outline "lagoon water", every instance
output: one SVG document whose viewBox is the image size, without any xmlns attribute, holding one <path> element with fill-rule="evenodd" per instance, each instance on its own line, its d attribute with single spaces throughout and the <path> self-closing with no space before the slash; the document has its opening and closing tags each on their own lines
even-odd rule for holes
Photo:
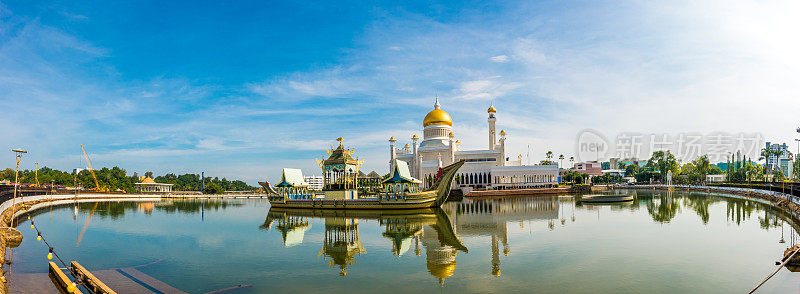
<svg viewBox="0 0 800 294">
<path fill-rule="evenodd" d="M 441 209 L 398 213 L 337 211 L 271 211 L 267 200 L 164 200 L 157 202 L 121 202 L 59 206 L 34 212 L 36 225 L 65 261 L 76 260 L 91 270 L 138 266 L 138 270 L 188 293 L 203 293 L 239 285 L 253 285 L 236 293 L 298 292 L 335 293 L 373 293 L 381 291 L 395 293 L 487 293 L 732 293 L 747 292 L 776 268 L 774 263 L 798 237 L 788 218 L 769 206 L 758 202 L 701 193 L 629 190 L 613 192 L 635 194 L 634 203 L 615 205 L 583 205 L 572 196 L 542 196 L 498 198 L 449 202 Z M 36 233 L 26 224 L 19 227 L 25 238 L 20 247 L 10 250 L 14 261 L 11 274 L 46 272 L 47 247 L 36 240 Z M 800 274 L 783 269 L 760 289 L 765 293 L 800 293 Z M 91 219 L 78 244 L 79 236 L 91 213 Z"/>
</svg>

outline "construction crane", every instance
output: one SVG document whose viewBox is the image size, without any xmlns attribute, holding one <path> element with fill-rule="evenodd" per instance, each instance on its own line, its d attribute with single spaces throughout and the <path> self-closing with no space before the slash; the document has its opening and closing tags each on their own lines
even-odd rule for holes
<svg viewBox="0 0 800 294">
<path fill-rule="evenodd" d="M 98 206 L 98 202 L 96 202 L 90 213 L 88 217 L 80 234 L 77 239 L 76 246 L 77 247 L 81 241 L 86 231 L 94 213 Z M 86 161 L 89 169 L 92 175 L 94 182 L 96 186 L 92 190 L 102 191 L 100 187 L 90 161 L 86 152 L 85 153 L 84 145 L 80 144 Z"/>
<path fill-rule="evenodd" d="M 95 188 L 91 189 L 92 190 L 100 191 L 101 189 L 99 185 L 98 181 L 95 174 L 90 161 L 86 152 L 85 151 L 84 147 L 81 143 L 80 145 L 82 149 L 83 153 L 89 169 L 93 178 L 95 184 Z"/>
</svg>

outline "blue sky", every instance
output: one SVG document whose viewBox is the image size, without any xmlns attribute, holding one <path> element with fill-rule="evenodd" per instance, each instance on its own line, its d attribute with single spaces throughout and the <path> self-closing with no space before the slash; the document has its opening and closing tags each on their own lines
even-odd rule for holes
<svg viewBox="0 0 800 294">
<path fill-rule="evenodd" d="M 620 132 L 760 132 L 771 141 L 792 141 L 797 121 L 800 63 L 800 45 L 794 30 L 800 25 L 796 1 L 549 1 L 471 2 L 393 1 L 311 2 L 245 1 L 169 2 L 10 1 L 0 3 L 0 127 L 4 134 L 0 144 L 7 149 L 21 147 L 30 150 L 23 168 L 33 168 L 32 161 L 63 170 L 83 166 L 78 143 L 84 143 L 96 166 L 120 166 L 131 172 L 196 173 L 254 181 L 277 178 L 281 167 L 302 167 L 306 174 L 318 173 L 314 161 L 340 135 L 366 159 L 364 169 L 385 172 L 388 160 L 387 139 L 394 135 L 404 143 L 413 134 L 420 134 L 422 117 L 431 108 L 435 94 L 455 121 L 455 132 L 466 148 L 486 148 L 486 109 L 493 100 L 498 110 L 498 126 L 509 131 L 510 154 L 525 153 L 530 144 L 535 157 L 543 157 L 545 149 L 570 156 L 578 130 L 593 128 L 611 136 Z M 12 166 L 14 155 L 0 157 L 1 166 Z"/>
</svg>

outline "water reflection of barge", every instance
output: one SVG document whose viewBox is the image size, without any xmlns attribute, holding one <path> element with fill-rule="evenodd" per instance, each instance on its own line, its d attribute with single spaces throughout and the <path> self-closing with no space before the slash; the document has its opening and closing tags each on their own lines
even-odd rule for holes
<svg viewBox="0 0 800 294">
<path fill-rule="evenodd" d="M 393 254 L 400 255 L 409 251 L 413 243 L 415 255 L 420 255 L 422 251 L 420 245 L 425 246 L 428 271 L 442 282 L 444 278 L 452 276 L 455 266 L 455 257 L 458 251 L 469 252 L 456 235 L 448 215 L 440 208 L 405 210 L 320 210 L 271 208 L 264 223 L 261 228 L 269 230 L 274 226 L 281 231 L 286 247 L 302 243 L 302 235 L 310 227 L 309 218 L 322 218 L 325 222 L 325 231 L 323 243 L 318 255 L 329 259 L 329 266 L 338 267 L 340 275 L 346 275 L 348 267 L 357 265 L 356 257 L 367 252 L 360 242 L 359 219 L 376 220 L 385 228 L 383 236 L 391 240 Z"/>
<path fill-rule="evenodd" d="M 427 271 L 441 283 L 456 273 L 456 259 L 459 252 L 468 252 L 467 248 L 462 244 L 459 238 L 465 236 L 488 238 L 487 242 L 491 242 L 491 275 L 499 277 L 501 259 L 510 253 L 508 233 L 508 224 L 516 222 L 537 221 L 551 221 L 559 218 L 559 197 L 547 197 L 504 198 L 471 200 L 447 203 L 441 208 L 436 208 L 405 210 L 331 210 L 271 208 L 262 227 L 267 230 L 274 228 L 280 231 L 285 246 L 293 246 L 303 242 L 304 234 L 311 228 L 311 218 L 324 219 L 325 231 L 323 243 L 319 255 L 325 257 L 331 266 L 337 267 L 341 275 L 347 274 L 347 269 L 357 264 L 355 259 L 366 252 L 360 241 L 359 220 L 377 220 L 384 229 L 381 235 L 391 241 L 393 254 L 400 255 L 412 253 L 418 255 L 425 254 Z"/>
</svg>

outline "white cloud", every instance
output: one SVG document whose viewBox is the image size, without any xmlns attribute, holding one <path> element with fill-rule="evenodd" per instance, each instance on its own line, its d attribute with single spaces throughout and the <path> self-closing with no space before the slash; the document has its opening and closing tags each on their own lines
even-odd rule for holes
<svg viewBox="0 0 800 294">
<path fill-rule="evenodd" d="M 499 56 L 494 56 L 489 58 L 491 61 L 501 63 L 505 63 L 509 61 L 509 57 L 506 55 L 497 55 Z"/>
<path fill-rule="evenodd" d="M 520 87 L 522 85 L 518 83 L 508 82 L 503 82 L 501 77 L 494 77 L 489 79 L 477 80 L 461 82 L 459 89 L 456 90 L 456 98 L 466 100 L 490 100 L 495 98 L 504 96 L 508 92 Z"/>
</svg>

